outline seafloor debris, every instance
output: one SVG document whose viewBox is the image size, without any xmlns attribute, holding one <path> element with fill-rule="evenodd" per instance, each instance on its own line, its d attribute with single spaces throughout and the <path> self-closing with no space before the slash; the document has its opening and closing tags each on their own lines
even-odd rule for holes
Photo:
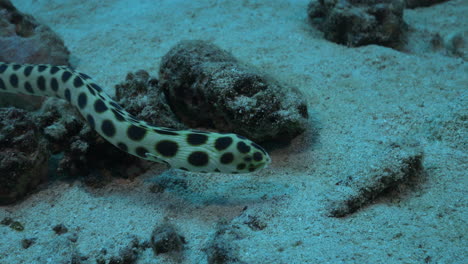
<svg viewBox="0 0 468 264">
<path fill-rule="evenodd" d="M 21 222 L 14 220 L 10 217 L 5 217 L 0 223 L 1 224 L 7 226 L 8 226 L 12 229 L 20 232 L 24 230 L 24 226 Z"/>
<path fill-rule="evenodd" d="M 52 228 L 54 232 L 58 235 L 60 235 L 68 232 L 68 228 L 63 224 L 58 224 L 56 225 Z"/>
<path fill-rule="evenodd" d="M 50 154 L 47 146 L 47 142 L 41 134 L 34 119 L 26 111 L 13 108 L 0 108 L 0 204 L 7 204 L 12 203 L 23 197 L 29 192 L 33 190 L 42 182 L 46 179 L 48 168 L 48 161 Z"/>
<path fill-rule="evenodd" d="M 357 175 L 342 181 L 338 183 L 340 191 L 335 196 L 339 198 L 332 198 L 327 210 L 330 216 L 337 217 L 343 217 L 356 211 L 365 205 L 370 203 L 385 192 L 399 185 L 413 182 L 417 182 L 422 174 L 423 168 L 422 162 L 423 158 L 423 153 L 419 145 L 414 143 L 405 143 L 399 144 L 393 143 L 381 156 L 379 163 L 366 169 L 363 175 Z"/>
<path fill-rule="evenodd" d="M 36 242 L 37 238 L 33 237 L 34 238 L 25 238 L 21 240 L 21 244 L 24 249 L 27 249 L 28 248 Z"/>
<path fill-rule="evenodd" d="M 160 88 L 159 90 L 158 79 L 150 77 L 149 73 L 143 70 L 140 70 L 134 73 L 128 73 L 125 81 L 117 85 L 116 86 L 116 98 L 119 104 L 125 107 L 126 110 L 141 119 L 153 125 L 173 128 L 176 129 L 186 129 L 186 126 L 179 122 L 177 118 L 170 108 L 164 94 Z"/>
<path fill-rule="evenodd" d="M 281 140 L 289 140 L 301 133 L 305 130 L 308 116 L 307 106 L 303 97 L 298 90 L 281 84 L 260 72 L 251 66 L 241 63 L 229 53 L 208 42 L 195 40 L 191 41 L 183 41 L 174 46 L 162 59 L 160 69 L 160 84 L 172 109 L 182 121 L 192 127 L 199 127 L 214 128 L 220 131 L 237 133 L 256 141 L 262 141 L 274 139 Z"/>
<path fill-rule="evenodd" d="M 25 14 L 17 10 L 9 0 L 0 0 L 0 61 L 6 62 L 25 63 L 39 63 L 59 65 L 69 65 L 69 52 L 61 38 L 47 26 L 39 23 L 31 15 Z M 3 93 L 0 98 L 0 106 L 13 106 L 28 110 L 38 109 L 43 101 L 43 98 L 26 95 L 8 94 Z"/>
<path fill-rule="evenodd" d="M 403 19 L 403 14 L 405 3 L 403 0 L 344 0 L 340 1 L 332 0 L 313 0 L 308 7 L 308 16 L 313 25 L 317 25 L 319 30 L 323 32 L 326 39 L 341 44 L 349 46 L 360 46 L 364 45 L 375 44 L 396 48 L 402 43 L 407 26 Z"/>
<path fill-rule="evenodd" d="M 183 247 L 186 242 L 184 237 L 178 234 L 174 227 L 168 224 L 164 224 L 159 226 L 154 229 L 152 233 L 150 242 L 154 252 L 157 255 L 164 253 L 176 253 L 182 251 Z"/>
</svg>

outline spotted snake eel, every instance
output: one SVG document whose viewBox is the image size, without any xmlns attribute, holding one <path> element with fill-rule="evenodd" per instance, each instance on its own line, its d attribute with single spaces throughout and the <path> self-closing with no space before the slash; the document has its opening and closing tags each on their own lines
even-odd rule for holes
<svg viewBox="0 0 468 264">
<path fill-rule="evenodd" d="M 257 144 L 242 136 L 230 133 L 219 133 L 196 130 L 179 130 L 163 127 L 153 126 L 144 121 L 138 119 L 127 112 L 104 92 L 89 76 L 64 66 L 21 64 L 0 62 L 0 92 L 23 94 L 54 97 L 66 100 L 77 108 L 90 127 L 97 131 L 106 140 L 121 150 L 141 158 L 156 162 L 165 163 L 174 168 L 196 172 L 249 173 L 264 167 L 272 161 L 264 149 Z"/>
</svg>

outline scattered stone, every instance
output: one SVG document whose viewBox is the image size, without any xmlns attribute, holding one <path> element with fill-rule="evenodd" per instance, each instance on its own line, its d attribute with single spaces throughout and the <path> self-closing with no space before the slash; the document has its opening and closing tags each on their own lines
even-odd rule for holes
<svg viewBox="0 0 468 264">
<path fill-rule="evenodd" d="M 353 47 L 365 45 L 374 44 L 395 48 L 399 48 L 403 41 L 407 27 L 403 19 L 403 15 L 405 4 L 403 0 L 313 0 L 308 7 L 308 16 L 311 22 L 318 27 L 319 30 L 323 32 L 326 39 L 336 43 Z"/>
<path fill-rule="evenodd" d="M 28 248 L 36 242 L 37 238 L 24 238 L 26 239 L 22 239 L 21 242 L 23 248 L 26 249 Z"/>
<path fill-rule="evenodd" d="M 234 132 L 259 142 L 267 140 L 289 140 L 305 131 L 308 115 L 307 106 L 302 94 L 296 89 L 284 85 L 261 73 L 256 69 L 240 62 L 229 53 L 210 43 L 204 41 L 195 40 L 191 41 L 183 41 L 177 44 L 163 57 L 160 67 L 160 84 L 172 109 L 181 120 L 190 127 L 200 127 L 211 128 L 224 132 Z"/>
<path fill-rule="evenodd" d="M 178 253 L 183 250 L 183 246 L 186 242 L 184 237 L 178 234 L 173 226 L 166 224 L 162 224 L 164 225 L 159 226 L 154 229 L 152 233 L 150 242 L 152 246 L 153 252 L 157 255 L 165 253 Z"/>
<path fill-rule="evenodd" d="M 5 217 L 0 223 L 1 224 L 7 226 L 8 226 L 12 229 L 16 231 L 23 231 L 24 229 L 24 228 L 23 224 L 18 221 L 16 221 L 9 217 Z"/>
<path fill-rule="evenodd" d="M 63 224 L 59 224 L 57 225 L 52 228 L 54 232 L 58 235 L 60 235 L 68 232 L 68 228 L 64 225 Z"/>
<path fill-rule="evenodd" d="M 0 111 L 0 204 L 11 204 L 26 196 L 30 192 L 36 189 L 39 184 L 46 180 L 48 168 L 48 159 L 50 155 L 47 146 L 47 142 L 41 134 L 34 119 L 25 111 L 13 108 L 2 108 Z"/>
<path fill-rule="evenodd" d="M 11 228 L 16 231 L 20 231 L 18 232 L 24 231 L 24 229 L 25 229 L 23 224 L 21 222 L 17 221 L 13 221 L 10 225 L 10 229 Z"/>
<path fill-rule="evenodd" d="M 5 217 L 0 223 L 0 224 L 8 226 L 9 225 L 13 222 L 13 219 L 10 217 Z"/>
<path fill-rule="evenodd" d="M 449 1 L 447 0 L 405 0 L 406 4 L 406 8 L 413 8 L 422 7 L 426 7 L 444 2 Z"/>
<path fill-rule="evenodd" d="M 115 86 L 116 92 L 116 98 L 119 104 L 123 107 L 130 113 L 147 122 L 152 125 L 174 128 L 175 129 L 184 129 L 187 127 L 179 122 L 177 118 L 170 108 L 163 91 L 159 87 L 158 79 L 150 77 L 149 73 L 143 70 L 140 70 L 134 73 L 128 73 L 125 81 Z"/>
<path fill-rule="evenodd" d="M 382 154 L 379 164 L 372 166 L 366 171 L 366 175 L 357 175 L 337 183 L 342 194 L 336 199 L 331 200 L 327 210 L 332 217 L 343 217 L 356 211 L 365 205 L 370 203 L 386 192 L 402 184 L 408 184 L 419 179 L 423 171 L 423 167 L 422 163 L 423 157 L 423 153 L 418 143 L 394 143 Z"/>
</svg>

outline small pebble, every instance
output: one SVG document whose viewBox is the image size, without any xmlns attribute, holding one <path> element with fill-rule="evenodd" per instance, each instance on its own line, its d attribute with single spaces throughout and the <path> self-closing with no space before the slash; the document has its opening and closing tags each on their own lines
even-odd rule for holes
<svg viewBox="0 0 468 264">
<path fill-rule="evenodd" d="M 183 248 L 183 244 L 186 243 L 184 237 L 179 235 L 172 226 L 168 225 L 164 225 L 155 228 L 151 236 L 151 244 L 155 254 L 158 255 L 162 253 L 175 252 L 180 252 Z"/>
<path fill-rule="evenodd" d="M 25 238 L 27 239 L 22 239 L 21 242 L 23 248 L 26 249 L 30 247 L 31 245 L 35 243 L 36 239 L 37 238 Z"/>
<path fill-rule="evenodd" d="M 53 227 L 53 231 L 58 235 L 60 235 L 68 232 L 68 229 L 64 226 L 66 225 L 61 224 L 59 224 Z"/>
</svg>

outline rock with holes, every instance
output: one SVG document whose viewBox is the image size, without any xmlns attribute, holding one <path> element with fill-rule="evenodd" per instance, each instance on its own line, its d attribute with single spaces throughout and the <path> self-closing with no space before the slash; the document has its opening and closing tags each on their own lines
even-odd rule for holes
<svg viewBox="0 0 468 264">
<path fill-rule="evenodd" d="M 0 0 L 0 61 L 5 62 L 28 63 L 41 64 L 68 65 L 70 52 L 66 48 L 62 39 L 46 25 L 41 24 L 30 15 L 22 13 L 16 9 L 10 1 L 6 0 Z M 44 100 L 43 98 L 26 95 L 7 94 L 3 94 L 0 98 L 0 106 L 13 106 L 28 110 L 38 109 Z"/>
<path fill-rule="evenodd" d="M 308 7 L 308 16 L 311 22 L 315 25 L 323 32 L 326 39 L 341 44 L 349 46 L 358 46 L 374 44 L 397 48 L 401 45 L 407 28 L 406 24 L 403 19 L 403 13 L 405 5 L 404 0 L 343 0 L 339 1 L 335 0 L 313 0 Z"/>
<path fill-rule="evenodd" d="M 158 84 L 158 79 L 150 77 L 149 73 L 143 70 L 140 70 L 134 73 L 128 73 L 124 82 L 122 82 L 116 86 L 116 98 L 118 103 L 124 107 L 128 112 L 153 125 L 178 129 L 186 129 L 186 126 L 179 122 L 177 118 L 170 108 L 166 99 Z"/>
<path fill-rule="evenodd" d="M 39 129 L 31 116 L 25 111 L 13 108 L 0 108 L 0 204 L 7 204 L 12 203 L 22 198 L 28 193 L 35 189 L 42 182 L 46 179 L 48 168 L 48 161 L 50 154 L 47 147 L 47 143 L 41 134 Z"/>
<path fill-rule="evenodd" d="M 124 152 L 111 145 L 108 141 L 104 139 L 88 126 L 74 107 L 63 100 L 57 100 L 50 98 L 44 104 L 43 108 L 37 114 L 36 121 L 43 130 L 46 139 L 48 140 L 50 148 L 53 153 L 61 153 L 57 159 L 57 171 L 59 174 L 72 175 L 88 175 L 86 182 L 93 186 L 98 186 L 102 185 L 102 179 L 113 175 L 126 178 L 134 177 L 148 168 L 149 164 L 143 162 L 139 159 Z"/>
<path fill-rule="evenodd" d="M 263 73 L 253 67 L 240 62 L 229 53 L 210 43 L 203 41 L 181 41 L 163 57 L 160 68 L 160 84 L 172 109 L 180 119 L 191 127 L 199 127 L 212 128 L 224 132 L 232 132 L 242 135 L 259 142 L 267 140 L 290 140 L 304 131 L 308 117 L 307 106 L 300 92 L 296 89 L 282 84 Z"/>
</svg>

